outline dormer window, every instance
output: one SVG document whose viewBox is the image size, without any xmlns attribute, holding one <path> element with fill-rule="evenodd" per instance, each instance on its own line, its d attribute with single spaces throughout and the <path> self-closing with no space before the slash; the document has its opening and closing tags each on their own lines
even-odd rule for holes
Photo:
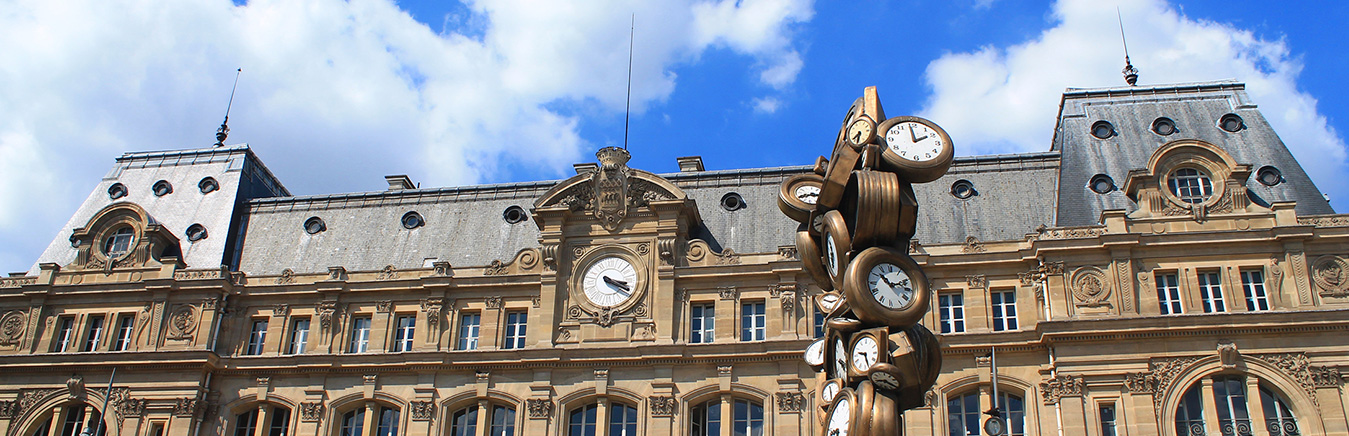
<svg viewBox="0 0 1349 436">
<path fill-rule="evenodd" d="M 1157 119 L 1153 122 L 1152 129 L 1157 135 L 1168 136 L 1177 132 L 1175 122 L 1168 118 L 1162 117 Z"/>
<path fill-rule="evenodd" d="M 1091 134 L 1098 139 L 1106 139 L 1116 135 L 1112 124 L 1106 121 L 1098 121 L 1091 126 Z"/>
<path fill-rule="evenodd" d="M 168 194 L 172 192 L 172 187 L 170 183 L 165 180 L 159 180 L 153 185 L 152 190 L 155 196 L 161 197 Z"/>
<path fill-rule="evenodd" d="M 105 239 L 103 247 L 103 253 L 110 259 L 116 259 L 121 257 L 128 253 L 133 245 L 135 237 L 133 228 L 126 226 L 117 230 Z"/>
<path fill-rule="evenodd" d="M 1192 204 L 1197 204 L 1205 202 L 1214 193 L 1210 177 L 1207 173 L 1197 169 L 1188 167 L 1175 170 L 1168 178 L 1168 185 L 1171 193 L 1182 201 Z"/>
</svg>

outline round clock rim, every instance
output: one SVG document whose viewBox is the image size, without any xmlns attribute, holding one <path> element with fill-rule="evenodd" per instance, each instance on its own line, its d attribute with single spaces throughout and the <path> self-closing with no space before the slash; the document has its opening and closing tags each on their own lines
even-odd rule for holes
<svg viewBox="0 0 1349 436">
<path fill-rule="evenodd" d="M 867 374 L 873 366 L 881 362 L 879 353 L 881 353 L 882 343 L 873 335 L 860 333 L 855 335 L 849 348 L 850 354 L 849 358 L 850 370 L 862 374 Z M 855 357 L 857 349 L 857 345 L 870 337 L 872 342 L 876 344 L 877 354 L 877 361 L 865 369 L 858 368 Z"/>
<path fill-rule="evenodd" d="M 643 257 L 624 245 L 609 244 L 598 247 L 587 252 L 573 262 L 571 285 L 571 296 L 575 303 L 592 312 L 607 310 L 615 314 L 629 310 L 645 298 L 648 285 L 648 269 L 646 263 L 642 261 Z M 584 282 L 585 275 L 599 261 L 609 257 L 618 257 L 628 262 L 636 272 L 636 280 L 629 298 L 622 302 L 613 306 L 603 306 L 591 301 L 590 297 L 585 293 Z"/>
<path fill-rule="evenodd" d="M 878 131 L 878 123 L 870 116 L 866 114 L 860 114 L 846 125 L 846 132 L 851 133 L 853 126 L 860 122 L 864 122 L 869 126 L 870 132 L 866 137 L 862 138 L 861 142 L 854 142 L 845 133 L 845 143 L 855 148 L 861 147 L 872 142 L 877 137 Z"/>
<path fill-rule="evenodd" d="M 881 155 L 883 166 L 898 173 L 911 183 L 926 183 L 937 179 L 946 173 L 953 161 L 954 155 L 954 145 L 948 133 L 935 123 L 924 118 L 913 116 L 900 116 L 885 120 L 876 128 L 877 135 L 884 144 Z M 890 150 L 889 145 L 885 139 L 885 135 L 891 127 L 904 122 L 913 122 L 921 124 L 938 133 L 943 141 L 943 148 L 935 159 L 927 161 L 917 161 L 904 158 Z"/>
<path fill-rule="evenodd" d="M 822 176 L 812 173 L 791 176 L 780 184 L 778 200 L 779 209 L 790 218 L 799 223 L 809 222 L 810 212 L 814 210 L 816 205 L 805 203 L 795 196 L 795 191 L 801 187 L 810 184 L 814 184 L 823 191 L 824 180 Z"/>
<path fill-rule="evenodd" d="M 834 401 L 831 402 L 822 428 L 827 429 L 834 415 L 838 410 L 838 404 L 843 398 L 848 398 L 849 403 L 846 411 L 849 415 L 849 434 L 855 434 L 850 431 L 853 428 L 858 417 L 857 398 L 855 390 L 850 387 L 843 387 L 835 396 Z"/>
<path fill-rule="evenodd" d="M 847 353 L 847 348 L 846 335 L 838 331 L 831 331 L 825 338 L 829 340 L 826 345 L 826 364 L 825 366 L 826 378 L 846 380 L 848 378 L 847 369 L 847 362 L 845 362 L 842 374 L 831 372 L 837 372 L 837 368 L 835 368 L 837 348 L 836 344 L 841 344 L 844 352 Z"/>
<path fill-rule="evenodd" d="M 927 277 L 918 264 L 906 254 L 894 248 L 881 246 L 868 248 L 857 255 L 849 265 L 842 284 L 846 296 L 855 315 L 862 321 L 885 325 L 895 329 L 904 329 L 918 322 L 927 311 L 930 304 L 930 291 Z M 900 309 L 891 309 L 877 302 L 868 291 L 867 277 L 874 266 L 882 262 L 895 264 L 909 276 L 914 292 L 913 299 L 908 307 Z"/>
<path fill-rule="evenodd" d="M 852 430 L 848 433 L 851 435 L 871 435 L 871 422 L 874 406 L 876 391 L 873 384 L 868 378 L 858 383 L 855 391 L 857 414 L 852 415 L 854 418 L 851 424 Z"/>
<path fill-rule="evenodd" d="M 873 384 L 880 386 L 874 380 L 873 378 L 875 373 L 885 373 L 896 379 L 896 387 L 892 389 L 890 388 L 886 388 L 884 389 L 899 391 L 905 386 L 904 380 L 907 378 L 898 367 L 890 363 L 884 362 L 878 362 L 869 369 L 867 374 L 869 379 L 873 380 Z"/>
<path fill-rule="evenodd" d="M 823 256 L 819 246 L 814 237 L 810 235 L 809 230 L 798 230 L 796 237 L 796 244 L 798 255 L 801 259 L 803 266 L 806 271 L 821 289 L 827 292 L 835 289 L 832 280 L 828 275 L 823 264 Z"/>
<path fill-rule="evenodd" d="M 838 149 L 846 144 L 846 132 L 855 116 L 860 114 L 862 106 L 864 102 L 864 97 L 858 97 L 849 108 L 845 114 L 845 117 L 838 132 L 834 149 L 834 153 L 837 153 Z"/>
<path fill-rule="evenodd" d="M 827 257 L 823 263 L 825 271 L 833 283 L 834 288 L 842 288 L 847 271 L 852 263 L 848 254 L 851 249 L 851 236 L 845 220 L 839 210 L 832 210 L 823 215 L 824 233 L 832 236 L 835 244 L 835 250 L 838 256 L 838 275 L 830 274 Z M 820 248 L 822 256 L 828 256 L 828 247 L 823 244 Z M 825 244 L 829 243 L 827 238 L 822 238 Z"/>
<path fill-rule="evenodd" d="M 825 338 L 821 338 L 812 342 L 803 353 L 803 360 L 813 369 L 817 369 L 826 363 L 824 348 L 828 345 L 825 341 Z M 813 363 L 810 361 L 811 353 L 811 348 L 818 344 L 821 347 L 818 353 L 820 357 L 820 363 Z"/>
</svg>

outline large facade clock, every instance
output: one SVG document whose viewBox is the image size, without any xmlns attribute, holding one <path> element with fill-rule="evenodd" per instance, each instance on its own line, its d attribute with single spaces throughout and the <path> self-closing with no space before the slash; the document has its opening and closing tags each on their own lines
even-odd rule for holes
<svg viewBox="0 0 1349 436">
<path fill-rule="evenodd" d="M 618 314 L 630 309 L 643 299 L 648 285 L 646 264 L 644 258 L 625 246 L 615 244 L 603 246 L 592 250 L 576 260 L 572 283 L 572 297 L 590 312 Z"/>
</svg>

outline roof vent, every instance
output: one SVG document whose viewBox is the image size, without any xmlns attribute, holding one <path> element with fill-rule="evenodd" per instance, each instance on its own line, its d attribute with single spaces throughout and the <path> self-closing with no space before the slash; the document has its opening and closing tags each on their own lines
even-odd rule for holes
<svg viewBox="0 0 1349 436">
<path fill-rule="evenodd" d="M 392 175 L 384 177 L 388 183 L 388 190 L 390 191 L 412 189 L 416 188 L 410 178 L 406 175 Z"/>
<path fill-rule="evenodd" d="M 705 171 L 701 156 L 688 156 L 686 157 L 678 157 L 677 161 L 681 172 L 698 172 Z"/>
</svg>

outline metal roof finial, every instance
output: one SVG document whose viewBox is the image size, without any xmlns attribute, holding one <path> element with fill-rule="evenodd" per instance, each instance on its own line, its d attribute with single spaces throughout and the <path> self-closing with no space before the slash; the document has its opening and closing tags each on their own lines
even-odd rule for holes
<svg viewBox="0 0 1349 436">
<path fill-rule="evenodd" d="M 633 46 L 635 31 L 635 13 L 631 15 L 630 32 L 630 46 L 627 85 L 627 93 L 625 111 L 625 121 L 624 144 L 623 148 L 626 150 L 628 146 L 628 138 L 630 111 L 632 72 Z"/>
<path fill-rule="evenodd" d="M 1117 9 L 1117 19 L 1118 17 L 1121 32 L 1121 36 L 1124 48 L 1126 64 L 1122 71 L 1126 82 L 1131 86 L 1135 86 L 1138 78 L 1138 70 L 1131 64 L 1127 48 L 1127 41 L 1122 23 L 1122 14 L 1121 16 L 1118 6 Z"/>
<path fill-rule="evenodd" d="M 222 147 L 225 140 L 228 137 L 229 129 L 227 125 L 229 112 L 232 106 L 232 100 L 236 90 L 239 76 L 241 73 L 241 68 L 236 70 L 236 77 L 227 106 L 227 110 L 223 121 L 216 133 L 217 142 L 213 145 L 216 147 Z"/>
</svg>

